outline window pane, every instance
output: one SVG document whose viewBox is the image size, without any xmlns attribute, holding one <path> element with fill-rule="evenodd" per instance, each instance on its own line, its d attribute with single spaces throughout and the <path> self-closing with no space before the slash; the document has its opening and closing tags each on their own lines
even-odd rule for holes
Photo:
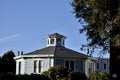
<svg viewBox="0 0 120 80">
<path fill-rule="evenodd" d="M 49 44 L 49 38 L 48 40 L 48 46 Z"/>
<path fill-rule="evenodd" d="M 41 61 L 39 61 L 39 74 L 41 71 Z"/>
<path fill-rule="evenodd" d="M 99 69 L 99 63 L 97 63 L 97 69 Z"/>
<path fill-rule="evenodd" d="M 74 61 L 70 61 L 70 69 L 74 70 Z"/>
<path fill-rule="evenodd" d="M 106 69 L 106 64 L 104 64 L 104 69 Z"/>
<path fill-rule="evenodd" d="M 69 61 L 65 61 L 65 66 L 68 70 L 69 68 Z"/>
<path fill-rule="evenodd" d="M 19 70 L 18 74 L 20 74 L 21 70 L 21 62 L 19 62 Z"/>
<path fill-rule="evenodd" d="M 34 61 L 34 73 L 38 72 L 37 71 L 37 61 Z"/>
<path fill-rule="evenodd" d="M 51 44 L 54 44 L 54 39 L 51 39 Z"/>
<path fill-rule="evenodd" d="M 57 39 L 57 45 L 60 46 L 61 46 L 61 39 Z"/>
</svg>

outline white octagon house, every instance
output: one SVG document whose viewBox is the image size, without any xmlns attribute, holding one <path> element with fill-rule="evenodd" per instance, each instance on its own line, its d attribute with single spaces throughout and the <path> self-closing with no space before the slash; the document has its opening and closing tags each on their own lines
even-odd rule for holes
<svg viewBox="0 0 120 80">
<path fill-rule="evenodd" d="M 80 71 L 85 72 L 85 73 L 88 77 L 90 73 L 94 71 L 95 71 L 95 63 L 96 59 L 88 56 L 84 54 L 77 52 L 73 50 L 69 49 L 65 47 L 65 41 L 66 37 L 63 35 L 56 33 L 52 34 L 47 36 L 47 47 L 41 49 L 28 53 L 26 53 L 26 54 L 15 57 L 14 58 L 16 62 L 16 74 L 39 74 L 43 72 L 48 70 L 51 67 L 58 66 L 62 66 L 75 71 Z"/>
</svg>

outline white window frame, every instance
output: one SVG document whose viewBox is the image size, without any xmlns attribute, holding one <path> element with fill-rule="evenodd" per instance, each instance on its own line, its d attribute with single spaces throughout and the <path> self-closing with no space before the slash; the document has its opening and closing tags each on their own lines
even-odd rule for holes
<svg viewBox="0 0 120 80">
<path fill-rule="evenodd" d="M 36 74 L 37 72 L 38 74 L 42 72 L 43 65 L 43 61 L 40 59 L 35 59 L 34 62 L 36 61 L 36 72 L 35 70 L 35 66 L 33 66 L 34 70 L 33 68 L 34 71 L 32 71 Z M 39 62 L 41 62 L 41 66 L 40 67 Z"/>
</svg>

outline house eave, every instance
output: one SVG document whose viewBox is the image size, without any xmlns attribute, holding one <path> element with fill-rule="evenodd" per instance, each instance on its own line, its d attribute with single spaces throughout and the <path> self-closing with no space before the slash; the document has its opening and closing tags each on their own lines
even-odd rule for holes
<svg viewBox="0 0 120 80">
<path fill-rule="evenodd" d="M 22 55 L 20 56 L 14 57 L 14 61 L 15 60 L 23 58 L 42 58 L 49 57 L 47 58 L 51 57 L 54 57 L 54 55 Z"/>
<path fill-rule="evenodd" d="M 91 57 L 86 58 L 94 61 L 97 61 L 99 59 L 92 57 Z"/>
</svg>

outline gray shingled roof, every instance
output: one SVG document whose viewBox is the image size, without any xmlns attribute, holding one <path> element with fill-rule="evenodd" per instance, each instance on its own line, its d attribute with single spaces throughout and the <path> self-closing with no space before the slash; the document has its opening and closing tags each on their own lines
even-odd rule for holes
<svg viewBox="0 0 120 80">
<path fill-rule="evenodd" d="M 87 58 L 87 55 L 80 53 L 70 49 L 63 47 L 56 47 L 55 56 L 58 57 L 67 57 L 71 58 L 69 57 L 74 58 L 72 57 L 77 58 Z"/>
<path fill-rule="evenodd" d="M 53 38 L 61 38 L 65 37 L 66 38 L 65 36 L 57 33 L 52 34 L 48 35 L 48 37 Z"/>
<path fill-rule="evenodd" d="M 52 47 L 48 47 L 34 51 L 23 55 L 39 55 L 52 54 L 55 56 L 53 57 L 63 57 L 76 58 L 87 58 L 87 55 L 80 53 L 70 49 L 60 46 L 50 46 Z"/>
<path fill-rule="evenodd" d="M 55 52 L 55 47 L 45 47 L 47 48 L 43 48 L 29 53 L 23 55 L 40 55 L 45 54 L 43 55 L 48 54 L 54 54 Z"/>
</svg>

